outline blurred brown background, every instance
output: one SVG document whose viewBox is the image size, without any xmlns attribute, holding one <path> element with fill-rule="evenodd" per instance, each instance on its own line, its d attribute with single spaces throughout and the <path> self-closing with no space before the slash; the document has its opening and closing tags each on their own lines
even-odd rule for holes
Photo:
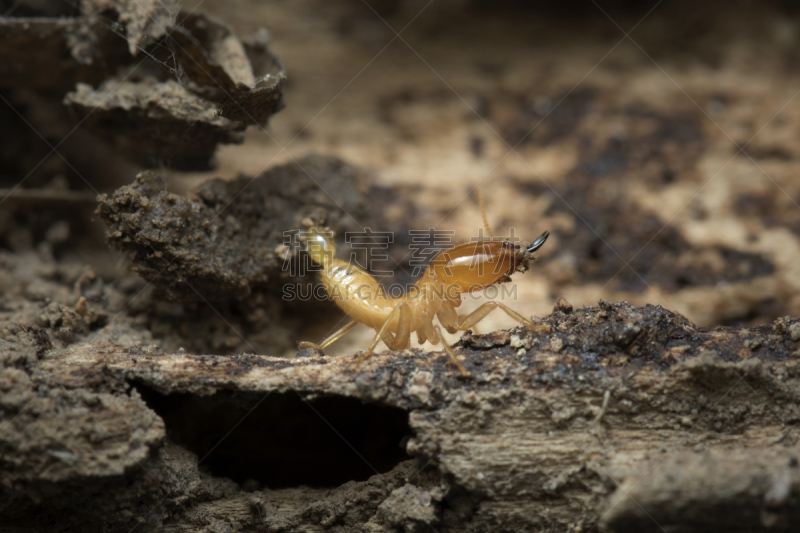
<svg viewBox="0 0 800 533">
<path fill-rule="evenodd" d="M 272 31 L 273 49 L 287 65 L 286 109 L 274 117 L 266 133 L 250 128 L 245 144 L 219 150 L 219 174 L 256 173 L 274 162 L 284 162 L 310 152 L 333 155 L 372 170 L 377 183 L 400 188 L 422 209 L 422 219 L 437 228 L 455 230 L 461 240 L 476 234 L 480 218 L 471 190 L 478 185 L 484 191 L 489 219 L 498 234 L 513 226 L 520 237 L 531 239 L 547 228 L 554 232 L 534 270 L 514 278 L 519 291 L 514 307 L 527 314 L 547 314 L 560 295 L 575 305 L 594 305 L 599 298 L 663 305 L 703 325 L 760 324 L 786 314 L 797 315 L 800 214 L 797 148 L 800 135 L 798 88 L 798 12 L 787 3 L 711 2 L 609 3 L 571 2 L 555 7 L 545 2 L 338 2 L 207 2 L 202 7 L 226 18 L 243 34 L 265 24 Z M 508 317 L 490 315 L 481 330 L 511 326 Z"/>
<path fill-rule="evenodd" d="M 800 135 L 798 88 L 798 11 L 790 2 L 566 2 L 399 1 L 363 2 L 205 0 L 182 5 L 183 12 L 207 11 L 228 23 L 238 36 L 269 28 L 271 49 L 285 64 L 284 108 L 264 128 L 249 126 L 242 144 L 219 147 L 214 172 L 181 172 L 169 168 L 169 161 L 156 159 L 171 190 L 184 194 L 211 177 L 254 176 L 275 165 L 296 161 L 309 154 L 334 156 L 366 172 L 370 183 L 385 192 L 364 205 L 374 230 L 399 233 L 391 253 L 399 278 L 406 281 L 408 228 L 454 230 L 459 241 L 476 235 L 481 221 L 473 190 L 482 189 L 490 222 L 498 236 L 511 230 L 529 241 L 548 228 L 552 234 L 532 272 L 514 277 L 515 295 L 505 302 L 526 315 L 547 315 L 561 295 L 577 306 L 594 304 L 600 299 L 656 304 L 681 313 L 700 325 L 755 325 L 799 313 L 800 217 L 797 140 Z M 105 193 L 130 182 L 140 167 L 118 156 L 80 128 L 62 148 L 71 164 Z M 130 268 L 124 257 L 104 250 L 102 224 L 94 232 L 74 231 L 91 220 L 74 221 L 69 247 L 61 243 L 61 256 L 75 255 L 112 279 Z M 294 340 L 322 338 L 340 318 L 307 320 L 291 311 L 291 326 L 280 342 L 250 340 L 258 352 L 294 354 Z M 210 349 L 224 353 L 253 349 L 235 339 L 258 333 L 251 316 L 237 333 L 236 310 L 221 309 L 230 324 L 217 324 L 231 339 Z M 21 90 L 8 97 L 40 127 L 62 110 Z M 20 242 L 18 229 L 34 223 L 15 214 L 5 225 L 6 245 L 12 251 L 36 245 L 49 227 L 48 222 Z M 39 159 L 30 154 L 20 163 L 10 141 L 3 160 L 19 162 L 3 178 L 10 185 Z M 350 353 L 364 346 L 371 334 L 364 329 L 347 337 L 332 353 Z M 483 332 L 514 325 L 509 317 L 491 315 L 479 327 Z M 94 196 L 67 168 L 67 186 Z M 159 303 L 159 312 L 180 315 L 183 311 Z M 28 127 L 6 108 L 20 133 Z M 323 302 L 324 316 L 335 316 L 336 308 Z M 69 128 L 52 132 L 53 145 Z M 177 349 L 179 339 L 163 345 Z"/>
</svg>

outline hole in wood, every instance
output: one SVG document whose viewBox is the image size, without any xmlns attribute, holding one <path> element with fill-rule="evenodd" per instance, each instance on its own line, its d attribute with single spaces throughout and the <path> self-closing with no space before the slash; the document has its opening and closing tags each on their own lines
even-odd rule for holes
<svg viewBox="0 0 800 533">
<path fill-rule="evenodd" d="M 322 488 L 337 487 L 351 480 L 364 481 L 376 473 L 385 473 L 401 462 L 409 458 L 404 449 L 405 438 L 412 434 L 408 421 L 408 413 L 402 409 L 376 404 L 366 404 L 356 399 L 337 396 L 320 397 L 306 403 L 296 392 L 266 394 L 262 393 L 222 392 L 211 396 L 200 396 L 186 393 L 163 395 L 137 382 L 136 387 L 146 403 L 163 419 L 170 439 L 198 455 L 199 467 L 216 476 L 229 478 L 250 488 L 257 485 L 273 489 L 306 486 Z"/>
</svg>

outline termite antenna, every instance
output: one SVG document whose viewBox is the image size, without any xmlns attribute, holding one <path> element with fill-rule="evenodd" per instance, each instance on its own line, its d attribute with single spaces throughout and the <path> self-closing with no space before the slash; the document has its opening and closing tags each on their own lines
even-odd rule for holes
<svg viewBox="0 0 800 533">
<path fill-rule="evenodd" d="M 484 228 L 488 235 L 491 241 L 493 235 L 486 216 L 485 208 L 481 191 L 478 187 L 475 190 L 483 221 Z"/>
<path fill-rule="evenodd" d="M 532 253 L 538 250 L 545 242 L 549 236 L 549 231 L 545 231 L 544 233 L 533 242 L 527 250 L 527 252 Z"/>
</svg>

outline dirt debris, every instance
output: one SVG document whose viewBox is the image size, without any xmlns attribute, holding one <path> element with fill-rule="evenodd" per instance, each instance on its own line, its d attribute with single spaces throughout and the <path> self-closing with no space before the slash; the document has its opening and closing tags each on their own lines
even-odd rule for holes
<svg viewBox="0 0 800 533">
<path fill-rule="evenodd" d="M 271 319 L 270 316 L 280 316 L 280 308 L 274 300 L 257 295 L 245 302 L 217 302 L 214 309 L 205 304 L 178 304 L 165 301 L 154 294 L 154 287 L 129 270 L 125 258 L 101 248 L 91 249 L 91 264 L 82 253 L 73 255 L 62 251 L 81 239 L 74 235 L 67 244 L 57 247 L 58 260 L 54 255 L 52 246 L 45 242 L 35 248 L 19 249 L 16 253 L 0 252 L 0 297 L 3 303 L 0 313 L 0 331 L 7 336 L 9 354 L 17 353 L 18 335 L 31 335 L 44 346 L 64 346 L 77 342 L 113 343 L 124 347 L 132 353 L 141 352 L 189 350 L 200 353 L 238 353 L 258 350 L 282 352 L 294 345 L 297 335 L 291 320 Z M 207 333 L 201 337 L 192 333 L 198 326 Z"/>
<path fill-rule="evenodd" d="M 375 522 L 386 524 L 406 533 L 413 533 L 425 531 L 439 522 L 436 512 L 436 501 L 441 500 L 443 491 L 439 488 L 439 490 L 431 491 L 406 483 L 405 485 L 392 491 L 388 498 L 384 500 L 378 508 Z M 378 524 L 367 523 L 367 530 L 372 529 L 378 531 L 382 530 Z"/>
</svg>

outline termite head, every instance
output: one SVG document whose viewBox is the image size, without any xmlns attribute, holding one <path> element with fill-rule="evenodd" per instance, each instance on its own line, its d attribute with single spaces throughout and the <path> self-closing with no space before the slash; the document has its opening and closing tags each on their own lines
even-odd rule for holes
<svg viewBox="0 0 800 533">
<path fill-rule="evenodd" d="M 336 250 L 336 246 L 333 239 L 333 232 L 327 228 L 317 228 L 313 227 L 300 233 L 300 241 L 305 244 L 305 249 L 314 263 L 327 267 L 332 261 Z"/>
<path fill-rule="evenodd" d="M 481 290 L 493 284 L 508 281 L 514 272 L 525 272 L 536 258 L 535 253 L 542 246 L 549 236 L 549 232 L 545 232 L 531 244 L 523 243 L 517 245 L 508 241 L 480 241 L 461 244 L 440 253 L 431 263 L 428 274 L 431 278 L 446 284 L 456 286 L 461 293 Z"/>
<path fill-rule="evenodd" d="M 522 242 L 519 246 L 514 246 L 514 270 L 508 274 L 509 276 L 515 272 L 524 272 L 529 268 L 531 263 L 537 259 L 535 252 L 540 249 L 549 237 L 549 231 L 545 231 L 544 233 L 531 243 Z"/>
</svg>

